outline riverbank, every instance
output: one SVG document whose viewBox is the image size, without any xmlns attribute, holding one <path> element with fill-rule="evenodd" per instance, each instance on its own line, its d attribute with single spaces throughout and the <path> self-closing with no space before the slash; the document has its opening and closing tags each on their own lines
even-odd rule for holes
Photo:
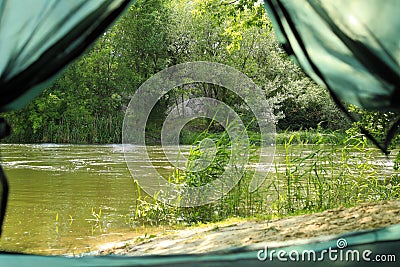
<svg viewBox="0 0 400 267">
<path fill-rule="evenodd" d="M 345 131 L 339 131 L 315 129 L 307 129 L 309 130 L 287 131 L 277 131 L 275 138 L 276 144 L 285 144 L 291 139 L 292 144 L 342 144 L 349 136 L 346 135 Z M 62 138 L 49 139 L 48 137 L 39 137 L 25 138 L 15 133 L 2 140 L 2 143 L 7 144 L 37 144 L 46 143 L 69 144 L 99 145 L 106 144 L 117 144 L 121 143 L 121 132 L 116 130 L 117 134 L 111 138 L 100 138 L 94 139 L 73 137 L 72 139 Z M 201 131 L 191 130 L 186 130 L 181 133 L 180 140 L 180 145 L 192 145 L 202 133 Z M 161 145 L 160 133 L 155 131 L 149 131 L 146 136 L 146 145 Z M 247 131 L 251 142 L 257 145 L 260 139 L 260 134 L 252 131 Z M 217 139 L 221 137 L 222 133 L 207 133 L 207 137 Z"/>
<path fill-rule="evenodd" d="M 333 144 L 340 145 L 344 143 L 349 137 L 344 130 L 340 131 L 327 130 L 319 129 L 307 129 L 309 130 L 286 131 L 277 131 L 275 136 L 275 140 L 276 144 L 284 144 L 289 142 L 290 139 L 292 144 Z M 191 131 L 182 131 L 180 142 L 184 145 L 190 145 L 196 142 L 196 140 L 201 133 L 193 130 Z M 261 139 L 260 133 L 252 131 L 247 132 L 250 142 L 256 145 L 258 145 Z M 219 139 L 223 133 L 207 133 L 207 137 L 213 139 Z"/>
<path fill-rule="evenodd" d="M 121 241 L 100 245 L 97 250 L 89 254 L 106 255 L 112 254 L 133 256 L 158 254 L 163 255 L 183 253 L 202 253 L 236 247 L 263 244 L 276 245 L 280 242 L 293 241 L 331 235 L 342 234 L 348 232 L 378 228 L 400 223 L 400 200 L 396 201 L 386 201 L 374 203 L 364 203 L 352 208 L 338 208 L 316 213 L 269 220 L 245 219 L 232 218 L 221 222 L 201 225 L 179 230 L 170 230 L 146 236 L 141 236 L 134 239 L 121 239 Z"/>
</svg>

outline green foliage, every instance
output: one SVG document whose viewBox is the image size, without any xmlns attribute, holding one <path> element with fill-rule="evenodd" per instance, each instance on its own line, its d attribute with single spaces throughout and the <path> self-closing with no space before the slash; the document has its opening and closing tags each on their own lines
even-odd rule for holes
<svg viewBox="0 0 400 267">
<path fill-rule="evenodd" d="M 367 111 L 363 109 L 357 107 L 353 105 L 349 105 L 349 110 L 358 120 L 357 122 L 353 123 L 352 127 L 347 130 L 348 133 L 354 135 L 358 134 L 361 135 L 361 128 L 363 128 L 369 132 L 379 143 L 383 144 L 387 137 L 388 132 L 391 127 L 396 121 L 400 119 L 400 114 L 392 112 L 377 112 Z M 396 133 L 390 143 L 388 149 L 393 150 L 399 146 L 400 140 L 400 136 Z M 399 171 L 400 161 L 400 151 L 396 151 L 398 152 L 394 161 L 394 165 L 393 167 L 395 171 Z"/>
<path fill-rule="evenodd" d="M 361 134 L 360 127 L 362 127 L 372 134 L 380 143 L 384 142 L 388 130 L 394 122 L 398 120 L 400 115 L 399 113 L 389 112 L 377 112 L 367 111 L 363 109 L 357 107 L 353 105 L 349 105 L 349 111 L 359 120 L 354 123 L 352 128 L 348 130 L 350 131 Z M 392 149 L 396 147 L 400 140 L 400 137 L 397 135 L 391 144 L 389 148 Z"/>
<path fill-rule="evenodd" d="M 399 171 L 400 169 L 400 152 L 398 152 L 394 161 L 394 165 L 393 167 L 395 171 Z"/>
<path fill-rule="evenodd" d="M 278 132 L 276 136 L 276 144 L 286 144 L 291 138 L 291 144 L 324 144 L 339 145 L 343 144 L 343 140 L 347 138 L 346 132 L 342 131 L 336 131 L 326 130 L 318 126 L 317 129 L 302 130 L 296 131 L 290 131 Z"/>
</svg>

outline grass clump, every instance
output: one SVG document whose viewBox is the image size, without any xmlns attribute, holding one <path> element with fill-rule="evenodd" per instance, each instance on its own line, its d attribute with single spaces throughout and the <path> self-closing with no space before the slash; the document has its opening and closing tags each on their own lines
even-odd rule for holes
<svg viewBox="0 0 400 267">
<path fill-rule="evenodd" d="M 355 135 L 350 130 L 341 141 L 329 143 L 321 141 L 308 143 L 296 133 L 292 133 L 284 142 L 283 146 L 278 146 L 274 164 L 274 171 L 269 173 L 263 185 L 253 192 L 247 191 L 254 171 L 250 168 L 246 168 L 242 178 L 232 190 L 216 202 L 202 206 L 185 208 L 181 207 L 171 207 L 154 199 L 144 198 L 139 197 L 136 209 L 129 217 L 131 225 L 191 225 L 201 223 L 214 222 L 234 217 L 254 217 L 262 219 L 281 217 L 290 215 L 310 213 L 343 206 L 348 207 L 364 202 L 398 199 L 400 195 L 400 179 L 398 173 L 398 164 L 394 163 L 395 169 L 386 166 L 386 172 L 382 172 L 383 166 L 377 162 L 377 156 L 380 152 L 370 146 L 366 138 L 361 135 Z M 204 170 L 192 173 L 188 171 L 175 170 L 169 178 L 172 182 L 184 183 L 188 186 L 197 186 L 205 184 L 220 176 L 230 158 L 230 140 L 227 134 L 214 135 L 203 132 L 190 151 L 188 166 L 201 156 L 200 139 L 209 138 L 214 141 L 216 148 L 216 155 L 212 163 Z M 255 141 L 250 147 L 250 162 L 257 158 L 258 149 Z M 393 159 L 381 161 L 391 164 Z M 321 138 L 327 137 L 321 134 Z"/>
</svg>

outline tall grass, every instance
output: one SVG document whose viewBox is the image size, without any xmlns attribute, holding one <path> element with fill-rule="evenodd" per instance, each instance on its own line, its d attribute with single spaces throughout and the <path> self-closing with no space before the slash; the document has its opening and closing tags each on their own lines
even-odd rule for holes
<svg viewBox="0 0 400 267">
<path fill-rule="evenodd" d="M 85 117 L 69 116 L 63 116 L 56 122 L 48 122 L 45 127 L 40 128 L 35 131 L 29 126 L 21 127 L 12 125 L 12 134 L 3 141 L 6 143 L 61 143 L 86 144 L 121 143 L 122 130 L 122 114 L 110 114 L 107 116 L 89 116 Z"/>
<path fill-rule="evenodd" d="M 293 144 L 298 144 L 302 145 L 307 144 L 341 144 L 348 138 L 347 134 L 343 131 L 335 131 L 325 130 L 318 128 L 320 129 L 313 129 L 294 131 L 288 131 L 278 132 L 276 136 L 276 144 L 284 144 L 291 140 L 290 143 Z"/>
<path fill-rule="evenodd" d="M 377 151 L 370 147 L 365 137 L 360 136 L 348 136 L 341 145 L 313 145 L 299 151 L 298 146 L 291 145 L 292 137 L 285 145 L 285 162 L 284 171 L 276 171 L 277 176 L 273 183 L 273 187 L 279 197 L 273 203 L 273 207 L 270 212 L 282 215 L 303 212 L 311 212 L 324 210 L 341 206 L 353 206 L 361 202 L 397 199 L 400 195 L 400 183 L 397 172 L 393 170 L 393 174 L 384 176 L 379 166 L 375 165 Z"/>
<path fill-rule="evenodd" d="M 254 192 L 250 193 L 247 188 L 251 180 L 252 169 L 248 169 L 235 188 L 215 203 L 197 207 L 185 208 L 170 207 L 154 199 L 141 198 L 136 207 L 136 211 L 129 216 L 129 220 L 132 225 L 141 225 L 145 224 L 156 225 L 192 224 L 217 221 L 231 217 L 249 217 L 268 218 L 285 216 L 302 213 L 310 213 L 343 206 L 349 207 L 364 202 L 396 199 L 400 197 L 400 180 L 396 170 L 384 177 L 380 172 L 380 167 L 375 164 L 377 151 L 371 148 L 364 136 L 349 134 L 340 145 L 320 144 L 309 145 L 302 143 L 293 144 L 297 135 L 292 134 L 283 145 L 283 155 L 276 158 L 275 163 L 275 171 L 270 173 L 263 185 Z M 206 170 L 192 174 L 177 171 L 169 178 L 176 181 L 184 181 L 191 186 L 197 186 L 208 182 L 216 178 L 221 174 L 222 168 L 228 159 L 230 145 L 229 138 L 223 134 L 219 136 L 203 133 L 203 137 L 216 138 L 217 156 L 211 165 Z M 198 142 L 191 151 L 190 160 L 195 160 L 199 155 Z M 253 157 L 257 157 L 257 147 L 253 145 L 251 149 Z"/>
</svg>

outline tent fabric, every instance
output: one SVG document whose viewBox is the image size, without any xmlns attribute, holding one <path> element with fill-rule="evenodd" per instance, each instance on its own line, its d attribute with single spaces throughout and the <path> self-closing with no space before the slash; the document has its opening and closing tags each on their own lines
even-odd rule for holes
<svg viewBox="0 0 400 267">
<path fill-rule="evenodd" d="M 9 189 L 8 182 L 1 166 L 0 164 L 0 183 L 2 186 L 2 188 L 0 200 L 0 235 L 1 237 L 2 230 L 2 226 L 4 221 L 7 203 L 8 197 L 8 193 Z M 2 118 L 0 118 L 0 140 L 5 137 L 9 135 L 11 130 L 10 127 L 6 121 Z"/>
<path fill-rule="evenodd" d="M 129 4 L 131 0 L 0 0 L 0 112 L 18 109 L 24 106 L 40 93 L 53 78 L 60 71 L 85 51 L 123 11 Z M 2 170 L 0 167 L 0 182 L 2 186 L 0 218 L 0 235 L 8 197 L 8 183 Z M 9 133 L 7 124 L 2 120 L 0 124 L 0 134 L 2 138 Z"/>
<path fill-rule="evenodd" d="M 377 0 L 354 0 L 350 1 L 342 0 L 329 1 L 313 0 L 264 0 L 265 5 L 279 39 L 287 53 L 301 66 L 306 73 L 318 83 L 327 87 L 333 99 L 341 110 L 353 121 L 358 121 L 347 109 L 343 103 L 352 104 L 370 110 L 400 112 L 400 30 L 400 15 L 400 1 L 396 0 L 381 1 Z M 362 133 L 366 135 L 373 143 L 387 155 L 389 154 L 388 147 L 397 132 L 400 125 L 400 117 L 386 131 L 386 138 L 383 142 L 379 142 L 364 128 L 360 127 Z"/>
<path fill-rule="evenodd" d="M 137 257 L 121 256 L 94 256 L 74 257 L 25 255 L 21 254 L 0 254 L 0 266 L 16 267 L 35 266 L 47 267 L 48 266 L 95 267 L 164 266 L 182 267 L 187 266 L 204 266 L 221 267 L 244 266 L 248 267 L 257 266 L 269 266 L 273 267 L 284 266 L 324 266 L 347 266 L 351 267 L 376 266 L 397 266 L 400 259 L 400 251 L 396 248 L 400 247 L 400 225 L 395 225 L 384 228 L 359 232 L 354 232 L 343 235 L 333 236 L 317 239 L 304 240 L 302 244 L 274 246 L 268 247 L 268 251 L 285 251 L 288 261 L 279 260 L 277 253 L 273 254 L 272 258 L 263 259 L 264 255 L 259 251 L 265 251 L 266 244 L 248 247 L 236 248 L 224 251 L 219 251 L 211 253 L 178 255 L 157 256 L 153 255 Z M 299 260 L 292 260 L 288 256 L 293 250 L 301 255 L 306 251 L 314 251 L 316 256 L 309 261 L 307 255 L 304 261 L 300 256 Z M 338 247 L 338 240 L 345 240 L 348 246 Z M 364 251 L 371 251 L 371 254 L 367 253 L 367 257 L 362 258 Z M 385 255 L 386 262 L 377 261 Z M 329 250 L 333 251 L 330 255 Z"/>
<path fill-rule="evenodd" d="M 400 0 L 354 0 L 350 1 L 344 0 L 327 1 L 315 0 L 266 0 L 265 5 L 271 18 L 279 39 L 288 53 L 292 55 L 305 72 L 317 82 L 328 87 L 341 100 L 370 110 L 391 111 L 400 111 L 400 105 Z"/>
<path fill-rule="evenodd" d="M 127 0 L 27 0 L 0 0 L 0 112 L 21 108 L 39 94 L 53 77 L 69 63 L 80 55 L 109 26 L 131 1 Z"/>
</svg>

